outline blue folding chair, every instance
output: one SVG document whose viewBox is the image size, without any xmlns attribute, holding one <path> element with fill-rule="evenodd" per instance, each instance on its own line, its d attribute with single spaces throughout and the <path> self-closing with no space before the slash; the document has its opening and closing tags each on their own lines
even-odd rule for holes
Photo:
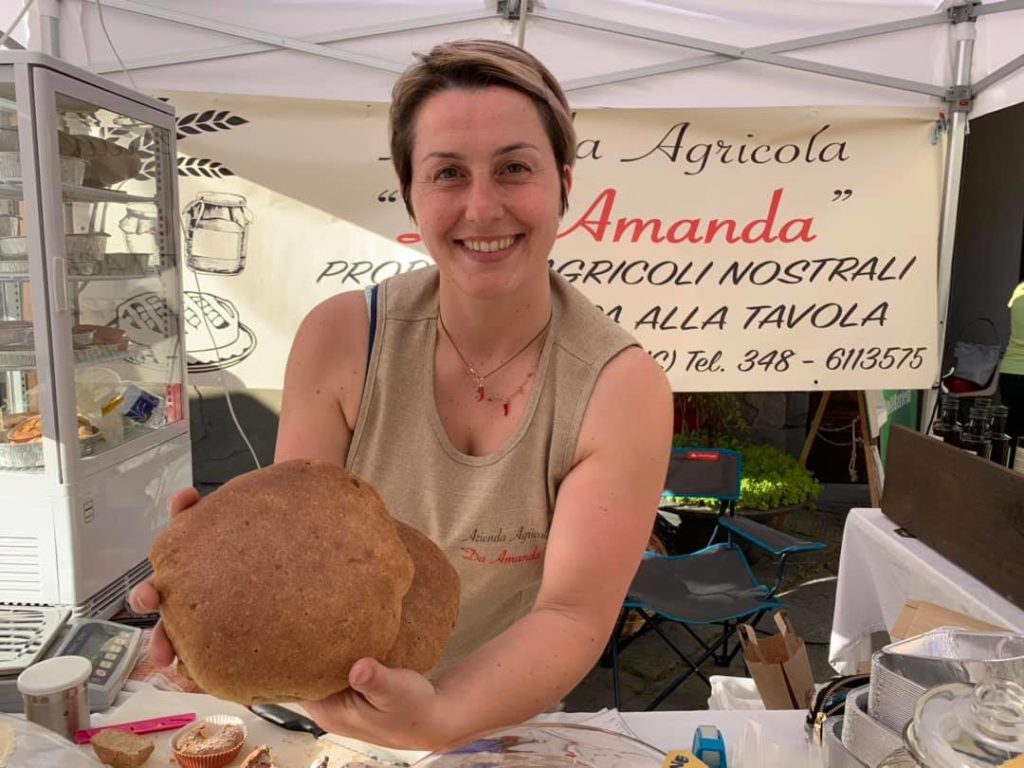
<svg viewBox="0 0 1024 768">
<path fill-rule="evenodd" d="M 621 652 L 632 642 L 651 631 L 659 635 L 684 663 L 686 668 L 661 691 L 645 709 L 652 710 L 693 674 L 710 686 L 709 679 L 700 669 L 709 659 L 727 667 L 741 648 L 729 642 L 741 622 L 756 624 L 766 612 L 782 606 L 776 595 L 781 586 L 786 562 L 791 554 L 825 550 L 825 544 L 797 538 L 745 517 L 736 517 L 735 510 L 741 487 L 742 457 L 737 451 L 707 448 L 674 448 L 667 477 L 667 486 L 675 496 L 717 498 L 719 503 L 716 525 L 707 547 L 689 554 L 671 556 L 647 552 L 628 590 L 624 608 L 636 611 L 644 622 L 639 632 L 628 638 L 621 635 L 629 611 L 624 609 L 609 641 L 615 708 L 621 707 L 621 695 L 618 663 Z M 736 539 L 741 539 L 764 550 L 779 560 L 775 582 L 771 587 L 758 581 Z M 698 641 L 702 654 L 692 660 L 662 628 L 663 622 L 676 622 Z M 698 635 L 693 626 L 712 626 L 721 628 L 709 640 Z M 725 541 L 715 543 L 720 533 L 724 533 Z M 667 506 L 660 508 L 668 512 L 678 508 Z"/>
</svg>

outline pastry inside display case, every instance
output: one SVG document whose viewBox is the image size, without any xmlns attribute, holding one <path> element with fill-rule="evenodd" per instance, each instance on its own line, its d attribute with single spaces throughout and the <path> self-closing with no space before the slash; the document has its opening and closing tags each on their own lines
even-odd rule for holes
<svg viewBox="0 0 1024 768">
<path fill-rule="evenodd" d="M 48 430 L 37 398 L 39 355 L 46 355 L 50 366 L 73 370 L 80 456 L 94 456 L 181 419 L 182 355 L 180 332 L 180 281 L 169 222 L 174 220 L 171 197 L 157 181 L 159 174 L 176 172 L 169 132 L 79 100 L 56 93 L 58 169 L 51 184 L 61 185 L 60 228 L 42 226 L 43 266 L 50 279 L 66 284 L 66 305 L 51 315 L 46 332 L 33 326 L 31 255 L 23 200 L 22 157 L 15 111 L 0 109 L 0 469 L 42 470 L 45 435 L 55 436 L 58 430 Z M 138 297 L 146 297 L 147 317 L 158 317 L 160 322 L 143 322 L 144 316 L 126 310 L 139 304 Z M 63 248 L 48 247 L 56 237 Z"/>
<path fill-rule="evenodd" d="M 8 469 L 34 469 L 42 466 L 43 462 L 42 446 L 44 431 L 43 416 L 36 412 L 6 414 L 2 420 L 0 440 L 0 467 Z M 99 431 L 84 415 L 78 415 L 78 432 L 77 437 L 82 455 L 90 455 L 94 452 Z"/>
<path fill-rule="evenodd" d="M 32 297 L 31 287 L 27 280 L 27 248 L 23 220 L 24 206 L 21 178 L 20 143 L 13 83 L 0 82 L 0 469 L 34 469 L 42 466 L 42 428 L 36 395 L 37 376 L 34 370 L 20 370 L 15 361 L 19 355 L 34 348 L 34 327 L 31 319 Z M 61 173 L 71 173 L 73 164 L 84 170 L 84 160 L 62 166 Z M 25 278 L 11 277 L 26 272 Z"/>
</svg>

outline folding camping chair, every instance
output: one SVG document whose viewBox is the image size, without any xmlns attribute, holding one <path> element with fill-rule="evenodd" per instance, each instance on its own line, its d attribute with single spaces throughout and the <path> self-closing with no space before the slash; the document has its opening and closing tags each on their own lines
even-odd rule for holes
<svg viewBox="0 0 1024 768">
<path fill-rule="evenodd" d="M 666 485 L 677 496 L 718 498 L 719 506 L 716 524 L 707 547 L 687 555 L 646 554 L 630 586 L 621 616 L 609 641 L 615 708 L 620 706 L 619 654 L 632 642 L 650 631 L 657 633 L 686 665 L 684 669 L 645 709 L 652 710 L 693 674 L 710 686 L 710 681 L 700 668 L 709 658 L 724 666 L 729 665 L 741 646 L 728 643 L 740 623 L 747 622 L 756 625 L 765 613 L 782 605 L 775 595 L 782 584 L 786 558 L 795 553 L 821 551 L 826 545 L 792 536 L 734 513 L 740 490 L 743 460 L 739 452 L 724 449 L 682 448 L 673 450 Z M 759 583 L 734 536 L 764 550 L 779 560 L 774 585 Z M 661 627 L 664 622 L 677 622 L 699 643 L 702 654 L 693 661 Z M 644 622 L 639 632 L 628 638 L 621 637 L 629 608 L 636 611 Z M 711 624 L 722 628 L 716 640 L 703 639 L 692 627 Z M 714 543 L 720 531 L 725 533 L 725 542 Z"/>
</svg>

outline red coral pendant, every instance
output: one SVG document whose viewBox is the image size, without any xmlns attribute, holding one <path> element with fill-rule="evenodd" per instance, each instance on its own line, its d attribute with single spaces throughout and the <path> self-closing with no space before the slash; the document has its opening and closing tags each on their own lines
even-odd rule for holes
<svg viewBox="0 0 1024 768">
<path fill-rule="evenodd" d="M 485 395 L 485 391 L 483 385 L 478 385 L 476 393 L 476 400 L 479 402 L 484 400 Z"/>
</svg>

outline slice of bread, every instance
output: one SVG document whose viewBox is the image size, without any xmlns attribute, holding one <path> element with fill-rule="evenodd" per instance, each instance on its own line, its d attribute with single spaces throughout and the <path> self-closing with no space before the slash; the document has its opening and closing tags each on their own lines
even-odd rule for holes
<svg viewBox="0 0 1024 768">
<path fill-rule="evenodd" d="M 97 756 L 102 763 L 118 768 L 137 768 L 147 761 L 154 749 L 154 742 L 150 739 L 127 732 L 114 729 L 108 729 L 95 734 L 90 742 Z"/>
<path fill-rule="evenodd" d="M 274 768 L 273 756 L 269 745 L 260 745 L 246 756 L 243 761 L 241 768 Z"/>
</svg>

